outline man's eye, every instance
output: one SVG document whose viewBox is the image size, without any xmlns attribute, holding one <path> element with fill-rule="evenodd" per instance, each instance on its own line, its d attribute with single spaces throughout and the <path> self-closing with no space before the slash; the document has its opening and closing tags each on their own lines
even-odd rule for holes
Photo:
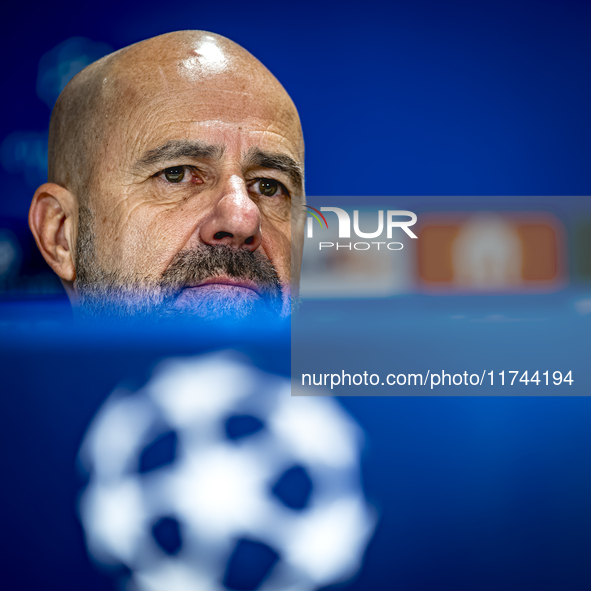
<svg viewBox="0 0 591 591">
<path fill-rule="evenodd" d="M 259 179 L 252 185 L 254 189 L 258 191 L 261 195 L 268 197 L 279 196 L 288 194 L 285 188 L 280 182 L 273 179 Z"/>
<path fill-rule="evenodd" d="M 166 169 L 161 173 L 168 182 L 173 183 L 179 183 L 184 180 L 187 169 L 185 166 L 180 166 L 176 167 L 172 167 Z"/>
</svg>

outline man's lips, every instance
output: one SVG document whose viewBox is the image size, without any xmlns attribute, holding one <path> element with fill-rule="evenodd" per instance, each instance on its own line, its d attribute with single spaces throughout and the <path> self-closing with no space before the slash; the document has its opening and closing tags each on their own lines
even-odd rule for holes
<svg viewBox="0 0 591 591">
<path fill-rule="evenodd" d="M 210 285 L 219 285 L 226 286 L 243 288 L 251 290 L 260 295 L 259 287 L 256 283 L 250 280 L 225 277 L 216 277 L 207 279 L 195 285 L 188 285 L 187 288 L 192 289 L 204 287 Z"/>
</svg>

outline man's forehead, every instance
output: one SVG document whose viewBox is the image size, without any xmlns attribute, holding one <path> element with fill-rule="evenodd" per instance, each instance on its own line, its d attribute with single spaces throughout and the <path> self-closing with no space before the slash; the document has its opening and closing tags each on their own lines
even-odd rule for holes
<svg viewBox="0 0 591 591">
<path fill-rule="evenodd" d="M 283 135 L 295 134 L 299 136 L 300 130 L 299 118 L 289 102 L 282 100 L 273 94 L 253 91 L 249 89 L 237 90 L 229 85 L 223 88 L 205 83 L 180 84 L 176 87 L 164 86 L 152 88 L 151 94 L 139 96 L 129 107 L 126 117 L 140 117 L 148 123 L 147 114 L 152 118 L 151 124 L 173 124 L 177 122 L 184 124 L 195 124 L 205 128 L 219 123 L 226 124 L 219 128 L 223 133 L 237 126 L 247 129 L 267 128 Z"/>
<path fill-rule="evenodd" d="M 301 129 L 297 112 L 284 90 L 264 76 L 262 80 L 241 74 L 231 75 L 225 72 L 211 73 L 197 79 L 185 76 L 182 68 L 168 59 L 167 66 L 158 68 L 158 72 L 148 76 L 129 75 L 113 80 L 111 91 L 105 88 L 111 114 L 109 125 L 119 127 L 118 132 L 136 137 L 137 148 L 145 149 L 148 144 L 159 145 L 167 140 L 182 137 L 226 145 L 230 148 L 248 149 L 256 144 L 278 144 L 291 151 L 296 158 L 301 158 L 302 146 Z"/>
<path fill-rule="evenodd" d="M 135 141 L 128 143 L 134 158 L 139 154 L 172 142 L 186 141 L 191 142 L 202 142 L 219 147 L 221 156 L 235 156 L 257 147 L 266 150 L 283 151 L 296 160 L 301 160 L 300 145 L 300 135 L 279 119 L 266 119 L 253 117 L 232 119 L 225 114 L 201 119 L 176 118 L 173 114 L 156 124 L 144 125 L 134 133 Z"/>
</svg>

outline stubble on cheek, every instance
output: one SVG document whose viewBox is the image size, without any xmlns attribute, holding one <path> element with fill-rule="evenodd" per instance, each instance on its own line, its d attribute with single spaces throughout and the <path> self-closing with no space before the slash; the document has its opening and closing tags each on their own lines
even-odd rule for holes
<svg viewBox="0 0 591 591">
<path fill-rule="evenodd" d="M 263 235 L 273 236 L 272 242 L 263 241 L 263 246 L 266 254 L 273 263 L 280 278 L 282 295 L 284 302 L 282 313 L 283 317 L 289 315 L 293 305 L 292 298 L 292 294 L 297 294 L 297 290 L 293 291 L 292 279 L 293 275 L 292 268 L 292 257 L 291 226 L 289 221 L 281 220 L 281 223 L 274 226 L 268 221 L 262 226 Z"/>
<path fill-rule="evenodd" d="M 158 282 L 161 277 L 182 245 L 182 236 L 180 231 L 174 232 L 172 223 L 168 222 L 167 213 L 162 207 L 157 208 L 149 199 L 143 198 L 134 202 L 127 196 L 110 209 L 102 208 L 92 216 L 87 208 L 83 213 L 90 222 L 88 226 L 92 236 L 94 265 L 114 276 L 119 276 L 129 281 L 134 277 L 134 282 Z"/>
</svg>

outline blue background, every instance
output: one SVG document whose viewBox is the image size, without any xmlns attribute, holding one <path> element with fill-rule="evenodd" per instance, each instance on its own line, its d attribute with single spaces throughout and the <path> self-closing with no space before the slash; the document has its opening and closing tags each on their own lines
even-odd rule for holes
<svg viewBox="0 0 591 591">
<path fill-rule="evenodd" d="M 306 135 L 308 195 L 591 195 L 591 3 L 570 1 L 426 2 L 300 3 L 106 2 L 95 4 L 26 5 L 14 3 L 3 9 L 2 62 L 3 84 L 0 140 L 14 131 L 44 132 L 51 112 L 35 93 L 39 58 L 69 37 L 81 36 L 119 48 L 153 35 L 179 29 L 200 28 L 226 35 L 246 47 L 277 75 L 298 106 Z M 364 464 L 365 490 L 382 517 L 361 573 L 349 589 L 446 590 L 585 590 L 591 588 L 591 400 L 587 398 L 349 398 L 342 400 L 366 430 L 368 442 Z M 85 555 L 74 509 L 79 483 L 74 476 L 74 460 L 83 431 L 102 399 L 119 379 L 162 351 L 125 356 L 104 344 L 99 356 L 73 355 L 81 343 L 57 338 L 52 330 L 37 331 L 15 347 L 15 329 L 8 327 L 0 335 L 4 382 L 0 405 L 2 580 L 8 589 L 112 589 L 110 579 L 94 570 Z M 0 169 L 0 215 L 23 221 L 34 189 L 22 176 Z M 578 334 L 576 346 L 583 354 L 591 341 Z M 392 320 L 391 352 L 401 346 Z M 257 352 L 271 365 L 283 364 L 262 349 Z M 15 311 L 6 303 L 0 314 L 5 322 Z M 421 318 L 420 308 L 409 313 Z"/>
</svg>

